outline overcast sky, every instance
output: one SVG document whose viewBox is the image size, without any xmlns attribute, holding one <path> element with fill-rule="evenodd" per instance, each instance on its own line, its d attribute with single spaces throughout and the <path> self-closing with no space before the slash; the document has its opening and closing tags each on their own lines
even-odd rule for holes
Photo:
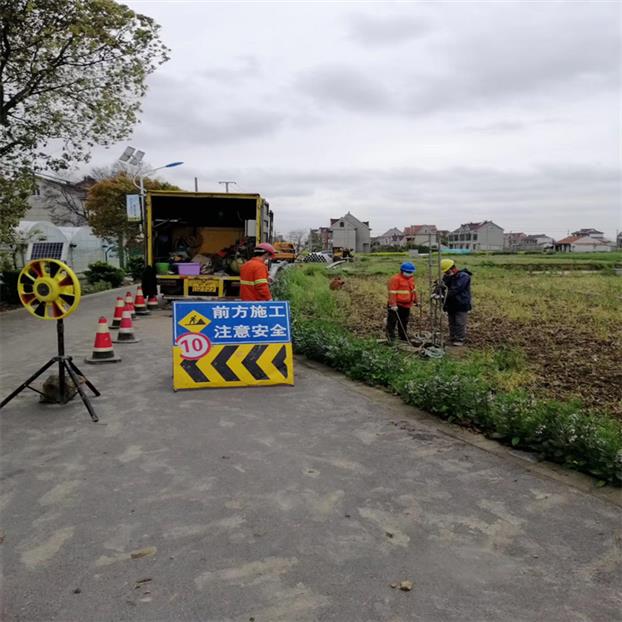
<svg viewBox="0 0 622 622">
<path fill-rule="evenodd" d="M 191 191 L 198 176 L 200 190 L 222 190 L 218 180 L 236 180 L 235 190 L 261 193 L 272 203 L 277 232 L 321 226 L 348 211 L 371 224 L 373 236 L 390 228 L 427 223 L 452 230 L 464 222 L 490 219 L 507 230 L 549 234 L 559 239 L 575 228 L 596 227 L 611 236 L 622 227 L 621 140 L 621 53 L 622 3 L 616 2 L 291 2 L 200 2 L 135 0 L 126 4 L 161 23 L 163 40 L 171 49 L 171 60 L 151 76 L 142 119 L 131 140 L 115 148 L 95 151 L 93 164 L 111 164 L 127 143 L 144 150 L 152 167 L 182 159 L 185 165 L 165 172 L 162 177 Z"/>
</svg>

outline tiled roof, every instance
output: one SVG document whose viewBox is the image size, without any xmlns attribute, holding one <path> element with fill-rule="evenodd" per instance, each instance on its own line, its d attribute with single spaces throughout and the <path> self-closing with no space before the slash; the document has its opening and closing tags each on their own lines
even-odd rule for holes
<svg viewBox="0 0 622 622">
<path fill-rule="evenodd" d="M 557 241 L 558 246 L 559 245 L 566 244 L 571 244 L 575 242 L 580 239 L 581 236 L 572 235 Z"/>
</svg>

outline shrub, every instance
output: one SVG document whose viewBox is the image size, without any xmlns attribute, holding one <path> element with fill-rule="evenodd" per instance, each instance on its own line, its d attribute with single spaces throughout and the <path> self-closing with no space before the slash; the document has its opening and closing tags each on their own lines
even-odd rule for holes
<svg viewBox="0 0 622 622">
<path fill-rule="evenodd" d="M 88 269 L 84 273 L 89 284 L 93 284 L 99 282 L 108 282 L 113 287 L 118 287 L 122 284 L 125 274 L 123 270 L 115 267 L 103 261 L 99 261 L 94 263 L 89 264 Z"/>
<path fill-rule="evenodd" d="M 18 295 L 17 284 L 20 271 L 12 270 L 6 270 L 2 272 L 2 300 L 9 304 L 20 304 L 20 300 Z"/>
<path fill-rule="evenodd" d="M 510 348 L 498 350 L 490 355 L 479 355 L 463 361 L 442 359 L 436 362 L 418 359 L 372 340 L 356 338 L 336 323 L 336 316 L 317 314 L 318 310 L 334 311 L 322 292 L 310 285 L 301 271 L 292 271 L 281 278 L 278 285 L 280 296 L 292 302 L 292 325 L 295 350 L 343 372 L 353 379 L 372 385 L 385 387 L 400 395 L 405 402 L 465 426 L 475 427 L 490 437 L 517 448 L 535 451 L 547 459 L 590 474 L 605 482 L 622 486 L 622 427 L 619 421 L 606 414 L 587 412 L 579 401 L 566 402 L 538 399 L 525 391 L 498 391 L 493 370 L 510 372 L 522 369 L 526 362 L 522 352 Z M 309 298 L 317 295 L 323 303 L 312 302 Z M 317 280 L 320 271 L 312 269 L 312 277 Z"/>
<path fill-rule="evenodd" d="M 93 283 L 88 283 L 82 287 L 82 294 L 90 294 L 111 289 L 111 283 L 107 281 L 97 281 Z"/>
<path fill-rule="evenodd" d="M 144 258 L 141 256 L 133 256 L 128 259 L 127 263 L 126 270 L 131 276 L 135 281 L 140 280 L 142 277 L 145 266 Z"/>
</svg>

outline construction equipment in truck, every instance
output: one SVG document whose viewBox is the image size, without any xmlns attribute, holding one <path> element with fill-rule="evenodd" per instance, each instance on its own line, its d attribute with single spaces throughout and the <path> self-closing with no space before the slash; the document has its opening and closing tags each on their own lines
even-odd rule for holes
<svg viewBox="0 0 622 622">
<path fill-rule="evenodd" d="M 202 193 L 179 191 L 149 191 L 146 196 L 146 265 L 153 271 L 162 296 L 166 299 L 193 298 L 239 298 L 239 271 L 242 264 L 252 256 L 254 247 L 261 242 L 271 242 L 273 222 L 273 214 L 267 201 L 258 194 L 216 193 Z"/>
</svg>

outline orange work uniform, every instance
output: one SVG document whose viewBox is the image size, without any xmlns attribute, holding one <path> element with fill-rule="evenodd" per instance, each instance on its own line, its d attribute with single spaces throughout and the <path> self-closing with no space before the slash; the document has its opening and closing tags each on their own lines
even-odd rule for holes
<svg viewBox="0 0 622 622">
<path fill-rule="evenodd" d="M 268 283 L 268 268 L 264 262 L 260 257 L 254 257 L 241 266 L 240 273 L 240 299 L 244 301 L 267 301 L 272 300 L 272 298 Z"/>
<path fill-rule="evenodd" d="M 388 283 L 388 306 L 392 307 L 396 306 L 406 308 L 410 308 L 412 305 L 417 303 L 417 295 L 415 281 L 414 277 L 406 278 L 401 272 L 399 274 L 392 276 Z"/>
</svg>

